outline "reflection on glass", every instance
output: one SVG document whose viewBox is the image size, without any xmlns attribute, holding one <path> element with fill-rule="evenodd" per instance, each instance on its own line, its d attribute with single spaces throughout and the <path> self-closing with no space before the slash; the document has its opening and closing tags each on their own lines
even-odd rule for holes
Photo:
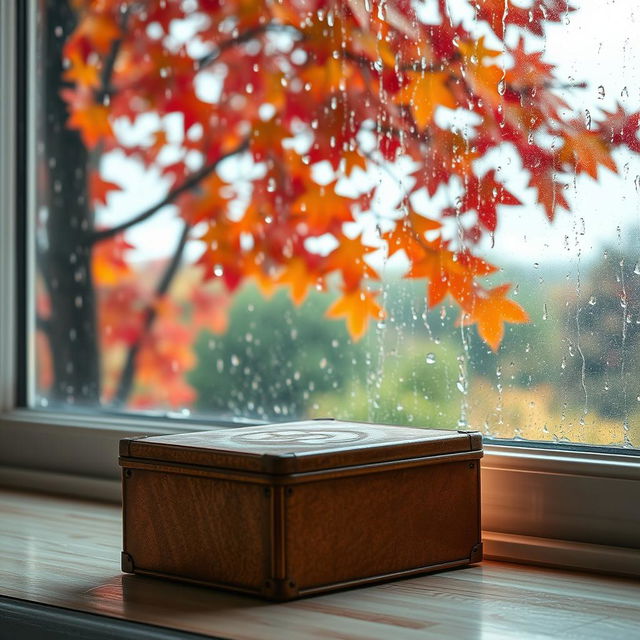
<svg viewBox="0 0 640 640">
<path fill-rule="evenodd" d="M 640 386 L 635 377 L 640 317 L 638 113 L 640 86 L 634 40 L 637 18 L 621 1 L 608 4 L 610 30 L 603 31 L 598 2 L 584 2 L 577 10 L 558 0 L 512 2 L 327 0 L 265 2 L 190 0 L 168 3 L 101 0 L 50 3 L 39 17 L 36 147 L 38 197 L 35 230 L 37 253 L 34 406 L 90 407 L 272 421 L 317 415 L 448 428 L 473 427 L 495 437 L 640 447 Z"/>
</svg>

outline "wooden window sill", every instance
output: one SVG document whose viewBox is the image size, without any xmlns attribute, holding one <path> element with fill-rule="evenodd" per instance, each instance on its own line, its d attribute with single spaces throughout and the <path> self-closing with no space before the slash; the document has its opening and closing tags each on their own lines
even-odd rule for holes
<svg viewBox="0 0 640 640">
<path fill-rule="evenodd" d="M 26 601 L 163 628 L 156 637 L 171 637 L 167 629 L 219 638 L 336 638 L 361 639 L 470 637 L 494 638 L 531 637 L 636 638 L 640 627 L 640 584 L 634 580 L 485 561 L 479 566 L 279 604 L 166 581 L 122 574 L 119 569 L 120 549 L 120 511 L 117 506 L 86 501 L 5 490 L 0 490 L 0 596 L 12 598 L 16 609 Z"/>
</svg>

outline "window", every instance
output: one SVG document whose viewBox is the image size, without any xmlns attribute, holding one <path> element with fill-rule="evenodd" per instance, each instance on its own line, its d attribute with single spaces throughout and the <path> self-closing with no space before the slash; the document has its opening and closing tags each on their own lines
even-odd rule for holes
<svg viewBox="0 0 640 640">
<path fill-rule="evenodd" d="M 640 524 L 632 512 L 612 532 L 579 526 L 594 510 L 587 495 L 610 495 L 603 476 L 626 479 L 604 510 L 609 523 L 637 490 L 638 468 L 632 450 L 638 443 L 632 346 L 635 338 L 634 249 L 625 243 L 633 229 L 637 128 L 629 63 L 620 89 L 617 76 L 587 80 L 567 62 L 552 79 L 548 63 L 576 20 L 576 34 L 594 26 L 562 2 L 544 1 L 550 36 L 537 38 L 542 13 L 512 5 L 506 15 L 487 4 L 471 14 L 467 4 L 424 3 L 418 24 L 382 5 L 370 15 L 365 3 L 347 2 L 300 20 L 298 4 L 236 6 L 188 1 L 150 8 L 131 3 L 53 3 L 36 15 L 11 5 L 3 24 L 14 24 L 20 11 L 29 27 L 29 66 L 17 66 L 17 80 L 29 82 L 30 185 L 21 189 L 31 200 L 28 293 L 29 356 L 16 359 L 29 367 L 28 410 L 9 413 L 3 423 L 5 466 L 90 475 L 103 481 L 113 477 L 113 443 L 124 433 L 201 427 L 203 420 L 285 420 L 321 412 L 378 421 L 480 428 L 492 437 L 577 442 L 627 448 L 625 454 L 491 447 L 485 475 L 487 527 L 492 531 L 631 547 Z M 620 192 L 620 230 L 592 235 L 582 195 L 588 176 L 603 181 L 607 196 L 589 194 L 589 206 Z M 598 327 L 616 321 L 617 341 L 600 350 Z M 602 41 L 617 56 L 634 54 L 623 38 Z M 13 234 L 13 207 L 7 193 L 3 222 Z M 3 80 L 21 92 L 10 65 L 3 65 Z M 560 256 L 569 256 L 569 266 L 553 266 Z M 5 106 L 4 123 L 16 117 Z M 416 54 L 415 42 L 430 44 Z M 2 344 L 12 347 L 10 329 Z"/>
</svg>

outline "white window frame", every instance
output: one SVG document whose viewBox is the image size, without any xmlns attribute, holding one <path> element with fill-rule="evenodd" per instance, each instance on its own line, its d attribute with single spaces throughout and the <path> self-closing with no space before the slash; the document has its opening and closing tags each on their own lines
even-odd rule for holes
<svg viewBox="0 0 640 640">
<path fill-rule="evenodd" d="M 612 572 L 640 576 L 640 457 L 636 455 L 487 443 L 482 468 L 483 498 L 482 502 L 485 555 L 494 558 Z M 0 485 L 57 492 L 114 501 L 119 499 L 118 440 L 123 437 L 194 430 L 203 426 L 183 420 L 157 420 L 129 416 L 35 411 L 16 406 L 17 373 L 16 348 L 16 266 L 17 262 L 16 237 L 16 151 L 16 103 L 6 97 L 16 95 L 17 72 L 34 78 L 33 69 L 16 70 L 16 47 L 17 7 L 20 0 L 0 2 L 0 96 L 0 186 Z M 28 3 L 31 8 L 30 29 L 33 33 L 33 13 L 37 5 Z M 33 193 L 33 183 L 27 191 Z"/>
</svg>

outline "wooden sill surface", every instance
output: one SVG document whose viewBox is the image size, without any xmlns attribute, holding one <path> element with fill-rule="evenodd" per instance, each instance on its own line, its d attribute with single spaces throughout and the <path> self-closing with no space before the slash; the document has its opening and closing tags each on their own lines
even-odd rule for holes
<svg viewBox="0 0 640 640">
<path fill-rule="evenodd" d="M 156 579 L 127 575 L 119 572 L 121 512 L 116 506 L 0 489 L 0 595 L 184 631 L 233 639 L 284 639 L 336 638 L 369 640 L 451 638 L 609 638 L 640 639 L 640 583 L 633 580 L 490 562 L 473 567 L 279 604 Z"/>
</svg>

